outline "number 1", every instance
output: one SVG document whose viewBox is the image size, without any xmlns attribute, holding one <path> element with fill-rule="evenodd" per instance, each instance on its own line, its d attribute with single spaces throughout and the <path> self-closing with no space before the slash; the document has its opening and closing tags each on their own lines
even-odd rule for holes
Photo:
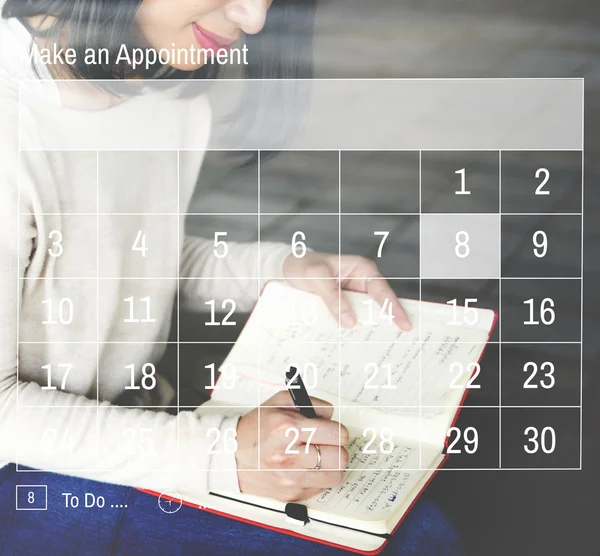
<svg viewBox="0 0 600 556">
<path fill-rule="evenodd" d="M 455 195 L 470 195 L 471 193 L 470 191 L 466 190 L 466 169 L 464 168 L 462 169 L 457 171 L 454 173 L 461 176 L 461 188 L 459 191 L 455 191 Z"/>
</svg>

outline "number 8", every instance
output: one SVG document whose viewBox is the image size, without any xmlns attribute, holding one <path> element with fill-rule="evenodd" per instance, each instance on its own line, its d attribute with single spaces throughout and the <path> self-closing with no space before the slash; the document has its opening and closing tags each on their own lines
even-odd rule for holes
<svg viewBox="0 0 600 556">
<path fill-rule="evenodd" d="M 455 252 L 456 256 L 460 258 L 467 258 L 470 252 L 470 248 L 468 244 L 469 240 L 469 234 L 465 231 L 459 231 L 456 235 L 456 241 Z"/>
</svg>

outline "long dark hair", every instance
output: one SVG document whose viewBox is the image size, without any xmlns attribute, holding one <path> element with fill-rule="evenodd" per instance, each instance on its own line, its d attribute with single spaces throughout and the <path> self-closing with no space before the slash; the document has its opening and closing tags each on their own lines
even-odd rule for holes
<svg viewBox="0 0 600 556">
<path fill-rule="evenodd" d="M 213 78 L 218 76 L 219 66 L 207 64 L 193 72 L 183 71 L 157 63 L 148 69 L 139 69 L 134 74 L 122 63 L 116 63 L 120 46 L 137 47 L 134 21 L 135 15 L 143 0 L 7 0 L 2 10 L 2 18 L 16 17 L 34 37 L 44 37 L 58 39 L 76 52 L 76 62 L 68 68 L 76 78 L 96 80 L 119 79 L 134 77 L 145 79 L 165 78 L 172 80 Z M 245 37 L 250 55 L 248 65 L 244 67 L 246 77 L 254 79 L 273 78 L 300 79 L 312 77 L 312 42 L 315 6 L 317 0 L 275 0 L 268 13 L 265 27 L 261 33 Z M 97 50 L 104 48 L 109 50 L 109 63 L 105 65 L 97 64 L 86 64 L 84 52 L 89 48 Z M 52 16 L 57 19 L 47 30 L 33 29 L 26 20 L 35 16 Z"/>
</svg>

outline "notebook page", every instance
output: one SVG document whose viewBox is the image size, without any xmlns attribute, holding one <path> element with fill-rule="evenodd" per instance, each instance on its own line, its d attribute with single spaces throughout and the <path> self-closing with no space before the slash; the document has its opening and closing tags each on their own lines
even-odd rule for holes
<svg viewBox="0 0 600 556">
<path fill-rule="evenodd" d="M 319 396 L 318 392 L 332 395 L 336 404 L 341 393 L 342 403 L 419 410 L 420 400 L 425 407 L 420 413 L 435 414 L 443 410 L 440 406 L 455 405 L 456 394 L 467 381 L 469 364 L 477 361 L 488 337 L 488 331 L 475 327 L 452 326 L 438 320 L 424 321 L 409 332 L 403 332 L 395 324 L 385 320 L 373 324 L 370 306 L 360 306 L 369 297 L 363 294 L 354 294 L 350 296 L 359 317 L 358 325 L 348 330 L 341 330 L 317 296 L 274 283 L 266 288 L 250 320 L 220 371 L 227 373 L 237 373 L 238 377 L 259 382 L 260 400 L 264 401 L 278 390 L 285 388 L 284 371 L 292 365 L 304 371 L 303 377 L 309 393 Z M 449 318 L 453 308 L 424 303 L 404 302 L 413 323 L 418 322 L 418 307 L 433 306 L 421 312 L 437 319 Z M 249 362 L 254 362 L 257 368 L 253 371 Z M 313 324 L 307 324 L 310 318 L 317 319 Z"/>
<path fill-rule="evenodd" d="M 389 518 L 406 500 L 425 472 L 419 470 L 419 445 L 395 440 L 393 449 L 387 455 L 377 449 L 374 454 L 364 453 L 368 439 L 356 435 L 347 446 L 349 453 L 349 466 L 343 483 L 337 487 L 329 489 L 305 502 L 309 510 L 321 511 L 351 519 L 357 519 L 371 521 L 383 521 Z M 428 467 L 438 454 L 435 450 L 428 449 L 424 453 L 426 459 L 423 466 Z"/>
</svg>

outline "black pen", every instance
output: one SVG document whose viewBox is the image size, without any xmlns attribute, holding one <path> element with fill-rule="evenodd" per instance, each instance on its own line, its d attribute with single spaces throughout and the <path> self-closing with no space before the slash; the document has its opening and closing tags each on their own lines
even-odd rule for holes
<svg viewBox="0 0 600 556">
<path fill-rule="evenodd" d="M 296 407 L 302 415 L 308 418 L 316 418 L 317 414 L 311 401 L 302 379 L 296 367 L 291 366 L 286 373 L 286 385 Z"/>
</svg>

